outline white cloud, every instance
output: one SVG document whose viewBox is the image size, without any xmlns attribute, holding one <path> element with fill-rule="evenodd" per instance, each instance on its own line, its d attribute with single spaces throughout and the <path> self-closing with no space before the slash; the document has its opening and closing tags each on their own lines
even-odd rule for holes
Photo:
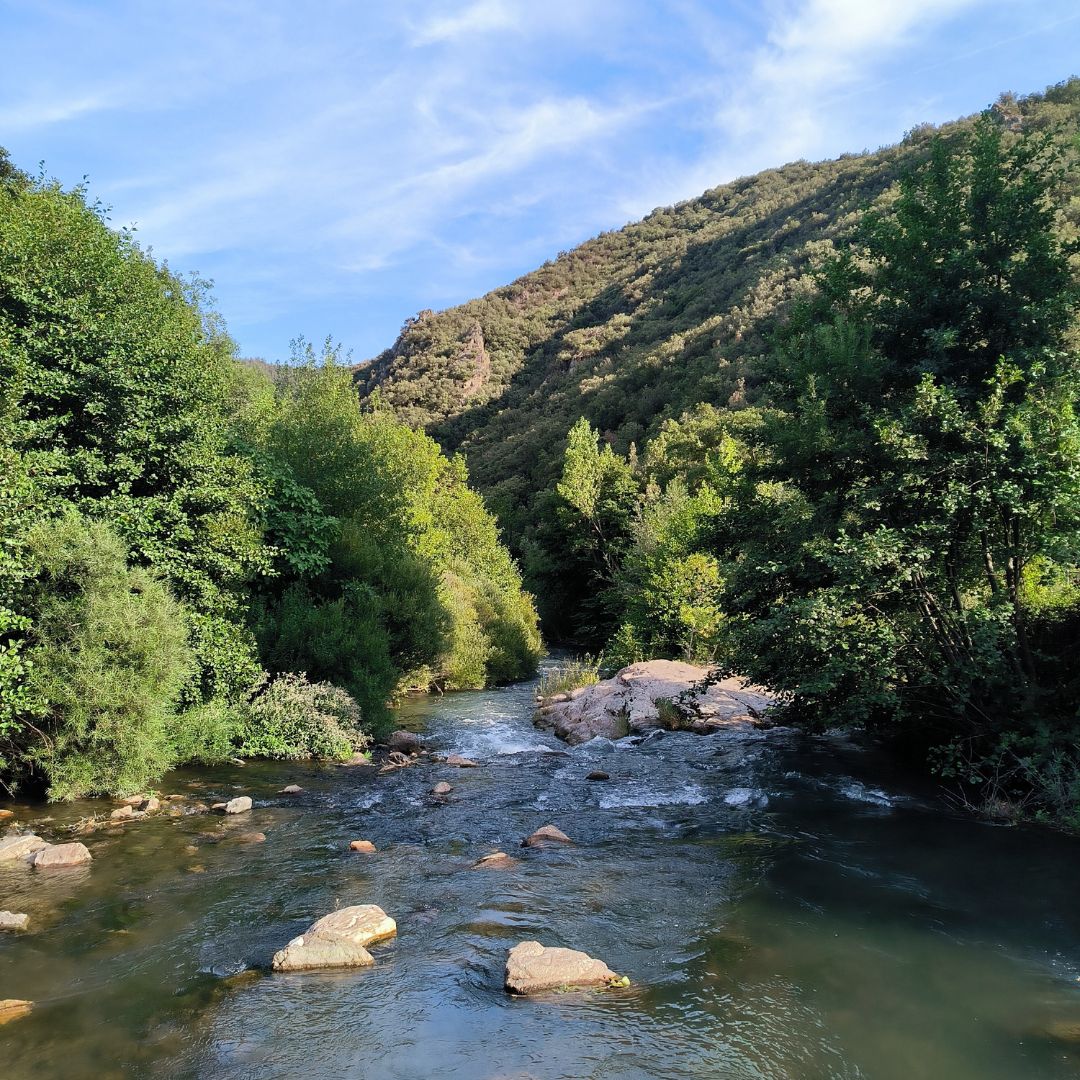
<svg viewBox="0 0 1080 1080">
<path fill-rule="evenodd" d="M 458 14 L 432 17 L 418 28 L 414 38 L 414 45 L 424 45 L 455 40 L 471 34 L 482 34 L 497 30 L 512 29 L 519 25 L 518 13 L 514 12 L 504 0 L 477 0 Z"/>
</svg>

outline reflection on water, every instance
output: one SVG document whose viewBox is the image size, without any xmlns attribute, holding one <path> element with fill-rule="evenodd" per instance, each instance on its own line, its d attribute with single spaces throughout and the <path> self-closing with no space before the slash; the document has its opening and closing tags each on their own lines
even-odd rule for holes
<svg viewBox="0 0 1080 1080">
<path fill-rule="evenodd" d="M 1061 1037 L 1069 1024 L 1080 1036 L 1080 843 L 1042 831 L 991 827 L 946 813 L 930 793 L 915 791 L 850 744 L 780 732 L 758 740 L 664 734 L 637 745 L 598 740 L 572 751 L 531 727 L 532 688 L 521 687 L 411 701 L 401 715 L 440 751 L 461 753 L 484 766 L 463 771 L 430 762 L 379 777 L 374 769 L 275 764 L 172 774 L 164 788 L 206 799 L 251 793 L 257 809 L 237 820 L 205 817 L 155 818 L 86 838 L 96 861 L 81 872 L 40 876 L 19 866 L 0 873 L 0 908 L 30 912 L 34 933 L 0 937 L 0 996 L 34 999 L 33 1014 L 0 1028 L 0 1071 L 5 1079 L 153 1077 L 558 1078 L 1054 1078 L 1080 1075 L 1080 1044 Z M 265 969 L 274 950 L 336 904 L 378 903 L 399 921 L 399 938 L 373 948 L 377 966 L 358 972 L 269 975 Z M 525 938 L 585 949 L 634 981 L 627 989 L 513 1002 L 500 989 L 506 948 Z M 47 833 L 102 807 L 84 804 L 18 813 Z M 572 848 L 520 850 L 519 839 L 549 821 L 576 839 Z M 509 870 L 470 870 L 475 859 L 499 848 L 519 860 Z M 348 840 L 373 839 L 378 855 L 350 856 Z M 445 802 L 427 793 L 442 778 L 455 786 Z M 265 844 L 238 843 L 239 833 L 264 831 Z M 275 794 L 290 781 L 306 788 L 299 798 Z M 584 780 L 594 768 L 611 774 L 607 783 Z"/>
</svg>

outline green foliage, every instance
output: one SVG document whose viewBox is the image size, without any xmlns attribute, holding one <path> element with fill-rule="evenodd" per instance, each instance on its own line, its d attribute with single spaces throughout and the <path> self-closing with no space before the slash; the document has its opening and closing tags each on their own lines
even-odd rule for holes
<svg viewBox="0 0 1080 1080">
<path fill-rule="evenodd" d="M 193 665 L 182 609 L 148 570 L 127 566 L 125 545 L 107 526 L 72 515 L 36 526 L 27 537 L 27 553 L 36 571 L 27 601 L 34 625 L 29 638 L 29 693 L 38 706 L 9 737 L 15 745 L 4 755 L 16 763 L 19 777 L 47 776 L 50 798 L 63 799 L 106 792 L 129 793 L 140 790 L 172 763 L 168 718 Z"/>
<path fill-rule="evenodd" d="M 604 658 L 587 655 L 559 661 L 553 666 L 544 668 L 539 681 L 537 693 L 541 699 L 547 699 L 555 695 L 596 684 L 600 681 Z"/>
<path fill-rule="evenodd" d="M 359 706 L 344 690 L 326 683 L 311 683 L 303 673 L 290 673 L 277 678 L 258 694 L 247 709 L 238 732 L 240 753 L 246 756 L 299 760 L 312 758 L 343 760 L 367 748 L 369 740 L 361 729 L 361 714 Z"/>
</svg>

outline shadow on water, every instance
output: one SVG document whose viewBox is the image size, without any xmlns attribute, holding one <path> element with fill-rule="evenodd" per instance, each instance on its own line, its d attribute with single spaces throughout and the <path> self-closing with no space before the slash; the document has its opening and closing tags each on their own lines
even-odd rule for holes
<svg viewBox="0 0 1080 1080">
<path fill-rule="evenodd" d="M 96 861 L 83 871 L 43 875 L 20 866 L 0 873 L 0 908 L 29 912 L 34 932 L 0 937 L 0 996 L 33 999 L 33 1013 L 0 1028 L 3 1078 L 200 1077 L 571 1078 L 1059 1078 L 1080 1074 L 1080 993 L 1080 843 L 1040 830 L 995 828 L 948 813 L 933 797 L 892 777 L 871 754 L 846 743 L 777 732 L 758 738 L 662 734 L 637 745 L 597 741 L 571 751 L 531 726 L 532 685 L 409 701 L 399 717 L 441 752 L 457 751 L 482 763 L 465 771 L 430 762 L 381 776 L 373 769 L 275 763 L 171 774 L 164 788 L 204 799 L 251 793 L 256 809 L 239 820 L 202 816 L 158 817 L 86 838 Z M 349 973 L 268 974 L 273 951 L 335 904 L 378 903 L 399 921 L 399 938 L 373 948 L 376 967 Z M 500 989 L 506 948 L 527 938 L 585 949 L 634 981 L 629 989 L 516 1001 Z M 101 805 L 18 809 L 17 819 L 50 835 Z M 549 821 L 576 839 L 573 848 L 522 850 L 519 839 Z M 499 848 L 518 860 L 509 870 L 471 870 L 474 860 Z M 375 856 L 349 855 L 349 839 L 373 839 Z M 455 785 L 445 801 L 428 794 L 439 779 Z M 298 798 L 276 794 L 290 781 L 306 789 Z M 612 779 L 592 784 L 584 776 L 599 767 Z M 265 844 L 241 841 L 252 829 L 266 833 Z"/>
</svg>

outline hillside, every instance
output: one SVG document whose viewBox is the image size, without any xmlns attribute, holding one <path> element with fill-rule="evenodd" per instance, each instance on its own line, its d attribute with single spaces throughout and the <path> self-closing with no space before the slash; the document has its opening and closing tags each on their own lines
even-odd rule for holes
<svg viewBox="0 0 1080 1080">
<path fill-rule="evenodd" d="M 578 417 L 585 415 L 620 453 L 647 441 L 663 421 L 702 401 L 733 409 L 762 397 L 761 369 L 770 333 L 814 261 L 848 236 L 864 208 L 887 194 L 903 170 L 922 156 L 935 129 L 921 126 L 895 146 L 815 163 L 799 161 L 726 184 L 615 232 L 604 233 L 507 286 L 442 313 L 422 312 L 406 324 L 395 345 L 356 371 L 363 394 L 378 388 L 382 401 L 411 425 L 423 426 L 447 449 L 465 452 L 473 482 L 482 490 L 514 545 L 526 544 L 538 515 L 537 496 L 551 489 L 561 468 L 567 433 Z M 1008 129 L 1039 130 L 1061 125 L 1074 134 L 1080 105 L 1080 80 L 1074 79 L 1027 98 L 1002 97 L 994 110 Z M 945 130 L 958 133 L 971 123 L 962 119 Z"/>
</svg>

